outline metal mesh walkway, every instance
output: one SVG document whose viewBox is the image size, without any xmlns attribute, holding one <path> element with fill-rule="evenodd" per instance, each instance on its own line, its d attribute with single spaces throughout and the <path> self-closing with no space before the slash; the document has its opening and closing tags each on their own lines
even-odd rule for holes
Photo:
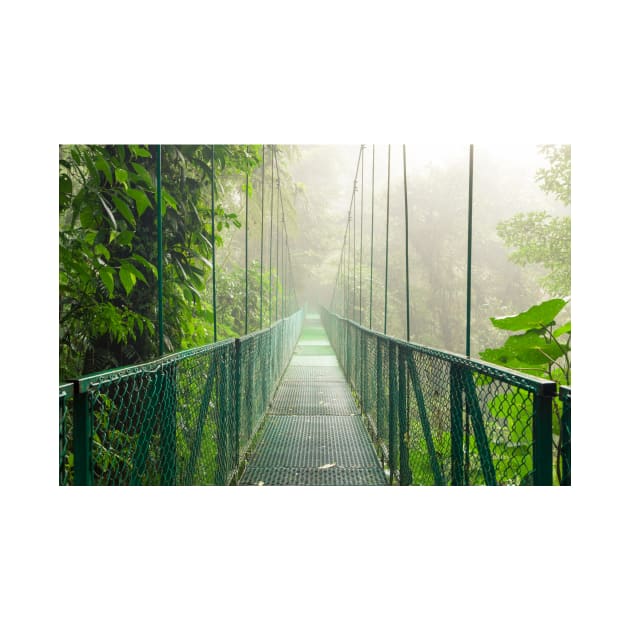
<svg viewBox="0 0 630 630">
<path fill-rule="evenodd" d="M 258 445 L 240 479 L 240 485 L 386 485 L 386 479 L 356 405 L 321 323 L 318 315 L 309 315 L 305 320 L 303 331 L 289 366 L 270 406 Z"/>
</svg>

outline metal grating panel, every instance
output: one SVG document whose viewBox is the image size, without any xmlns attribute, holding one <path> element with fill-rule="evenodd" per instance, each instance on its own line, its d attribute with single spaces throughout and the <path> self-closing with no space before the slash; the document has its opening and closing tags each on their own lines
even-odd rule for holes
<svg viewBox="0 0 630 630">
<path fill-rule="evenodd" d="M 291 361 L 290 365 L 297 366 L 329 367 L 334 367 L 339 365 L 335 355 L 312 356 L 298 355 L 294 355 Z"/>
<path fill-rule="evenodd" d="M 334 381 L 341 382 L 345 382 L 345 378 L 342 371 L 338 366 L 320 367 L 311 367 L 295 365 L 290 365 L 285 372 L 284 379 L 285 382 L 301 382 L 308 383 Z"/>
<path fill-rule="evenodd" d="M 249 467 L 245 477 L 241 480 L 240 485 L 306 486 L 378 486 L 387 485 L 383 471 L 379 469 L 344 469 L 339 467 L 323 470 L 304 468 L 257 468 Z"/>
<path fill-rule="evenodd" d="M 304 417 L 270 416 L 265 427 L 259 446 L 239 484 L 246 485 L 262 483 L 266 485 L 378 485 L 385 484 L 385 478 L 373 448 L 362 424 L 360 416 L 320 416 Z"/>
<path fill-rule="evenodd" d="M 279 386 L 270 408 L 272 413 L 280 415 L 351 415 L 360 413 L 347 385 L 339 382 L 315 383 L 284 382 Z"/>
</svg>

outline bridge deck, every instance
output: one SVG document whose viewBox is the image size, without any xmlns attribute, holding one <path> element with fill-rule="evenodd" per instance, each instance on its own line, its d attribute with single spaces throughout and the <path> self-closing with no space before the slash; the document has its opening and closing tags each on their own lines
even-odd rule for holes
<svg viewBox="0 0 630 630">
<path fill-rule="evenodd" d="M 297 347 L 268 411 L 259 442 L 240 479 L 240 485 L 386 485 L 386 479 L 349 388 L 318 316 L 308 315 Z"/>
</svg>

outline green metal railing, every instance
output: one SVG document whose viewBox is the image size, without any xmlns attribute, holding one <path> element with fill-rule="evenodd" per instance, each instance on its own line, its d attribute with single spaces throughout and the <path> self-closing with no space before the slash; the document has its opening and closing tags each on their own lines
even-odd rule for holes
<svg viewBox="0 0 630 630">
<path fill-rule="evenodd" d="M 561 386 L 559 396 L 562 403 L 562 411 L 560 427 L 560 444 L 559 448 L 560 452 L 561 464 L 559 474 L 561 485 L 571 485 L 571 387 Z"/>
<path fill-rule="evenodd" d="M 376 332 L 322 309 L 322 320 L 347 379 L 357 395 L 368 428 L 392 483 L 409 485 L 552 485 L 553 479 L 552 401 L 556 394 L 556 383 L 532 377 L 480 361 L 410 343 Z M 570 456 L 563 461 L 570 466 Z"/>
<path fill-rule="evenodd" d="M 230 339 L 170 355 L 149 363 L 88 375 L 60 387 L 59 431 L 60 439 L 60 485 L 226 485 L 233 482 L 263 418 L 266 409 L 295 347 L 302 327 L 303 311 L 299 311 L 267 328 L 238 339 Z"/>
</svg>

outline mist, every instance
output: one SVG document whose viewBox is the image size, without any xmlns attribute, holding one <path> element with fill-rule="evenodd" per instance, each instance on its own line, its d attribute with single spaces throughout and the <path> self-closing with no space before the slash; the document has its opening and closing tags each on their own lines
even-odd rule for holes
<svg viewBox="0 0 630 630">
<path fill-rule="evenodd" d="M 350 288 L 352 304 L 347 316 L 366 325 L 382 331 L 384 326 L 387 183 L 387 145 L 365 145 L 363 160 L 357 171 L 360 145 L 300 145 L 290 163 L 290 173 L 299 188 L 290 233 L 295 282 L 299 300 L 314 309 L 320 304 L 338 311 L 344 308 L 338 292 L 332 305 L 346 228 L 350 239 Z M 463 354 L 465 345 L 468 184 L 468 145 L 406 145 L 409 227 L 410 323 L 411 341 Z M 571 210 L 541 190 L 535 179 L 536 171 L 547 164 L 536 145 L 480 145 L 474 146 L 472 278 L 472 328 L 471 351 L 474 356 L 500 338 L 488 318 L 517 312 L 546 297 L 537 281 L 544 271 L 532 265 L 522 267 L 509 260 L 510 251 L 496 233 L 497 224 L 519 213 L 546 211 L 557 217 L 568 214 Z M 404 199 L 402 145 L 391 145 L 389 196 L 389 221 L 387 333 L 402 338 L 406 335 Z M 373 257 L 371 253 L 372 207 L 374 215 Z M 352 204 L 355 175 L 357 173 L 357 190 Z M 370 305 L 370 274 L 372 278 L 372 300 Z"/>
</svg>

